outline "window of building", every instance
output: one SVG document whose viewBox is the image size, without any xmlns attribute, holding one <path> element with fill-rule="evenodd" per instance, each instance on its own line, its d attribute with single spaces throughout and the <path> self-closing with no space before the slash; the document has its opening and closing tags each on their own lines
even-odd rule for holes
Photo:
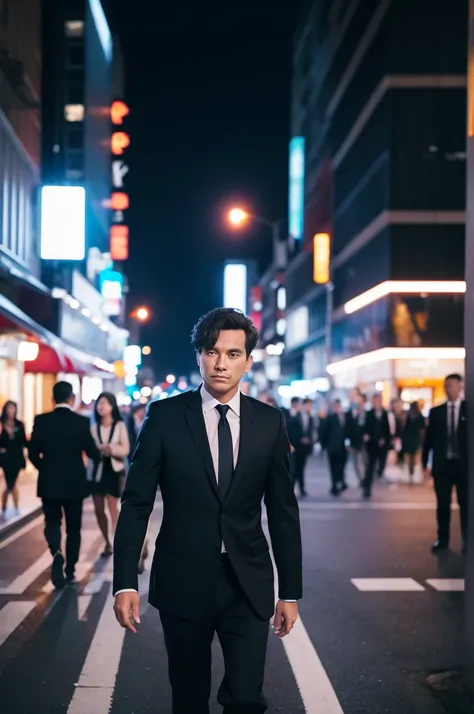
<svg viewBox="0 0 474 714">
<path fill-rule="evenodd" d="M 85 109 L 83 104 L 67 104 L 64 108 L 65 118 L 67 122 L 83 122 L 84 118 Z"/>
<path fill-rule="evenodd" d="M 73 171 L 79 171 L 83 174 L 84 166 L 84 159 L 82 151 L 81 153 L 71 153 L 67 154 L 66 159 L 66 172 Z"/>
<path fill-rule="evenodd" d="M 69 66 L 74 67 L 82 67 L 84 63 L 84 44 L 82 43 L 76 42 L 69 44 L 68 51 L 68 62 Z"/>
<path fill-rule="evenodd" d="M 66 93 L 66 103 L 73 105 L 84 104 L 84 85 L 83 81 L 72 80 L 68 82 Z"/>
<path fill-rule="evenodd" d="M 84 21 L 65 21 L 65 32 L 66 36 L 71 37 L 82 37 L 84 33 Z"/>
<path fill-rule="evenodd" d="M 8 23 L 9 9 L 9 0 L 0 0 L 0 25 L 4 25 L 5 27 Z"/>
<path fill-rule="evenodd" d="M 75 127 L 69 129 L 68 133 L 67 148 L 75 150 L 83 148 L 84 132 L 82 127 Z"/>
<path fill-rule="evenodd" d="M 67 169 L 66 172 L 66 179 L 70 181 L 79 181 L 83 179 L 84 175 L 84 171 L 80 169 Z"/>
</svg>

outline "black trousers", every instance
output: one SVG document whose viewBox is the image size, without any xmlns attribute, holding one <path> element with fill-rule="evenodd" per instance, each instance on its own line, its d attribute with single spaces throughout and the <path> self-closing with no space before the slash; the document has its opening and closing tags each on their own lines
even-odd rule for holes
<svg viewBox="0 0 474 714">
<path fill-rule="evenodd" d="M 50 551 L 53 556 L 61 549 L 61 534 L 62 512 L 64 510 L 67 537 L 66 540 L 66 558 L 65 573 L 68 578 L 74 575 L 75 567 L 78 562 L 81 542 L 81 534 L 83 499 L 43 499 L 43 510 L 45 517 L 45 525 L 44 532 Z"/>
<path fill-rule="evenodd" d="M 269 622 L 258 617 L 242 592 L 227 558 L 223 554 L 213 611 L 207 616 L 198 620 L 186 620 L 160 611 L 168 658 L 170 683 L 172 688 L 173 714 L 209 714 L 209 701 L 211 686 L 211 643 L 216 632 L 222 648 L 225 665 L 225 675 L 218 692 L 218 701 L 224 709 L 224 714 L 261 714 L 266 711 L 267 705 L 262 692 L 269 628 Z"/>
<path fill-rule="evenodd" d="M 345 483 L 345 469 L 347 458 L 347 453 L 345 450 L 341 452 L 332 453 L 328 453 L 332 486 L 333 492 L 339 491 Z"/>
<path fill-rule="evenodd" d="M 367 496 L 371 495 L 375 470 L 377 470 L 378 477 L 381 478 L 384 473 L 388 455 L 388 450 L 385 448 L 378 448 L 376 449 L 371 449 L 367 455 L 367 464 L 365 478 L 363 484 L 364 492 Z"/>
<path fill-rule="evenodd" d="M 455 487 L 460 511 L 461 531 L 463 540 L 467 543 L 467 521 L 468 499 L 468 478 L 459 461 L 455 460 L 446 460 L 444 464 L 443 470 L 438 473 L 434 476 L 434 483 L 437 500 L 437 510 L 438 538 L 441 543 L 445 545 L 449 545 L 450 535 L 451 503 L 453 486 Z"/>
<path fill-rule="evenodd" d="M 309 454 L 307 449 L 296 448 L 294 452 L 291 455 L 291 474 L 295 485 L 298 484 L 301 496 L 306 494 L 305 479 L 305 469 Z"/>
</svg>

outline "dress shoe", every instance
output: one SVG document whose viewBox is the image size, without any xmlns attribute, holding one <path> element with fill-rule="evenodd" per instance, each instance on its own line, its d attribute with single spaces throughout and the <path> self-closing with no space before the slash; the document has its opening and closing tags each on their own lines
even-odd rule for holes
<svg viewBox="0 0 474 714">
<path fill-rule="evenodd" d="M 448 543 L 443 542 L 439 540 L 438 540 L 432 545 L 431 550 L 433 553 L 437 553 L 449 550 L 449 546 Z"/>
<path fill-rule="evenodd" d="M 55 588 L 60 589 L 64 588 L 65 582 L 65 578 L 63 569 L 64 567 L 64 558 L 61 552 L 57 552 L 54 557 L 51 569 L 51 580 Z"/>
</svg>

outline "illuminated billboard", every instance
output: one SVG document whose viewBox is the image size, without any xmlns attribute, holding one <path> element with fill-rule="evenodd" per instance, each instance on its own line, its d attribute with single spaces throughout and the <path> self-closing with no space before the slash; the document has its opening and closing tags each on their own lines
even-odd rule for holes
<svg viewBox="0 0 474 714">
<path fill-rule="evenodd" d="M 304 137 L 294 137 L 290 143 L 289 168 L 289 235 L 296 240 L 300 240 L 303 238 L 304 222 L 304 187 L 305 165 L 305 141 Z"/>
<path fill-rule="evenodd" d="M 247 313 L 248 291 L 247 264 L 239 263 L 227 262 L 224 267 L 224 295 L 223 306 L 235 308 Z"/>
<path fill-rule="evenodd" d="M 85 214 L 86 192 L 83 186 L 43 186 L 41 194 L 40 258 L 44 260 L 82 261 L 85 257 Z"/>
<path fill-rule="evenodd" d="M 123 276 L 119 271 L 107 270 L 101 273 L 99 277 L 100 281 L 100 291 L 104 299 L 104 313 L 110 317 L 120 315 L 123 295 Z"/>
<path fill-rule="evenodd" d="M 97 247 L 103 252 L 108 251 L 110 219 L 110 213 L 107 203 L 110 198 L 110 147 L 111 137 L 110 114 L 106 108 L 112 105 L 112 75 L 113 41 L 101 0 L 89 0 L 86 4 L 85 39 L 85 103 L 86 111 L 84 121 L 84 170 L 87 181 L 88 194 L 87 227 L 87 247 Z"/>
</svg>

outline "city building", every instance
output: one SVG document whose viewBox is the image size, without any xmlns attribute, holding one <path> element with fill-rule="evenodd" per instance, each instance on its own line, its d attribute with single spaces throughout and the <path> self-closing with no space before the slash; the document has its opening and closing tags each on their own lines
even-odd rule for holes
<svg viewBox="0 0 474 714">
<path fill-rule="evenodd" d="M 304 154 L 290 165 L 290 220 L 295 248 L 286 272 L 287 332 L 282 368 L 287 380 L 330 377 L 336 389 L 347 390 L 358 384 L 365 392 L 382 391 L 386 400 L 401 395 L 404 400 L 423 399 L 428 405 L 440 397 L 445 373 L 463 370 L 463 324 L 466 140 L 466 0 L 454 4 L 447 15 L 444 2 L 420 0 L 415 11 L 410 0 L 329 0 L 325 2 L 306 2 L 295 35 L 291 149 Z M 326 234 L 330 239 L 330 268 L 325 279 L 316 279 L 326 255 L 314 254 Z M 297 171 L 303 166 L 302 180 Z"/>
</svg>

